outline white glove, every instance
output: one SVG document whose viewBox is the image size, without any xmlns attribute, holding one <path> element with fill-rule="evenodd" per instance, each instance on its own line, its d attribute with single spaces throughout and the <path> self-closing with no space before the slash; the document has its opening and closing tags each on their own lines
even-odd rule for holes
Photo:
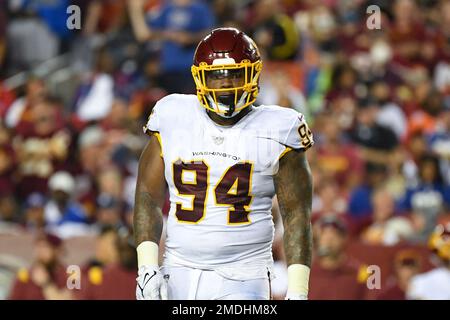
<svg viewBox="0 0 450 320">
<path fill-rule="evenodd" d="M 286 295 L 285 300 L 308 300 L 308 297 L 305 295 L 301 294 L 289 293 L 289 291 Z"/>
<path fill-rule="evenodd" d="M 139 268 L 138 272 L 136 292 L 136 296 L 137 300 L 167 300 L 167 284 L 162 274 L 159 270 L 159 266 L 149 265 L 144 265 Z"/>
</svg>

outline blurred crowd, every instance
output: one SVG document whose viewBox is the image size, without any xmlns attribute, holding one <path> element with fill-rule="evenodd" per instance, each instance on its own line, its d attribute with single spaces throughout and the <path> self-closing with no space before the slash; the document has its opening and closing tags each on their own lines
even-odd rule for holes
<svg viewBox="0 0 450 320">
<path fill-rule="evenodd" d="M 258 104 L 276 104 L 303 112 L 314 134 L 315 146 L 307 151 L 314 179 L 313 220 L 317 260 L 312 275 L 317 284 L 311 291 L 312 298 L 364 299 L 362 266 L 341 255 L 347 242 L 387 247 L 405 243 L 419 246 L 427 244 L 436 225 L 450 223 L 450 1 L 446 0 L 248 0 L 244 1 L 218 0 L 57 0 L 51 1 L 0 1 L 0 233 L 33 232 L 37 237 L 36 248 L 50 261 L 44 247 L 58 248 L 61 240 L 79 236 L 90 236 L 113 240 L 105 249 L 111 256 L 86 266 L 87 278 L 95 284 L 109 278 L 105 265 L 120 265 L 125 287 L 134 278 L 122 270 L 130 270 L 129 236 L 117 236 L 131 229 L 135 185 L 139 155 L 147 140 L 141 129 L 156 101 L 169 93 L 196 93 L 189 68 L 197 42 L 215 26 L 235 26 L 252 37 L 260 48 L 264 65 Z M 414 275 L 424 271 L 417 251 L 400 251 L 393 262 L 397 281 L 381 297 L 405 298 L 405 288 Z M 41 289 L 39 298 L 66 297 L 67 292 L 48 285 L 52 273 L 41 270 L 19 272 L 17 283 L 31 283 Z M 279 270 L 278 296 L 282 298 L 285 285 L 280 221 L 274 212 L 277 229 L 273 251 Z M 73 4 L 80 8 L 81 29 L 67 28 L 67 7 Z M 61 57 L 66 61 L 64 68 L 42 75 L 42 65 Z M 378 28 L 369 28 L 367 8 L 370 4 L 379 6 Z M 95 288 L 80 297 L 107 297 L 113 290 Z M 14 287 L 12 297 L 23 298 L 19 285 Z M 23 74 L 26 80 L 16 85 L 13 78 Z M 340 282 L 334 291 L 330 289 L 330 281 Z M 42 263 L 56 270 L 58 263 Z M 437 265 L 450 263 L 441 257 Z M 126 253 L 122 260 L 117 252 Z M 59 281 L 55 270 L 54 281 Z M 167 215 L 168 203 L 163 210 Z"/>
</svg>

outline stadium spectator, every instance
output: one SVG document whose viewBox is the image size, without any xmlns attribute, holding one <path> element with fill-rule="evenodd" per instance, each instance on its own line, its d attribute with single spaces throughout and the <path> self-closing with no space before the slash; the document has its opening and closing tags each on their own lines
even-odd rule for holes
<svg viewBox="0 0 450 320">
<path fill-rule="evenodd" d="M 22 71 L 31 69 L 43 62 L 54 57 L 58 54 L 60 42 L 56 34 L 53 33 L 42 18 L 37 15 L 36 11 L 28 11 L 28 6 L 32 1 L 16 1 L 10 3 L 9 13 L 15 18 L 9 21 L 7 27 L 7 74 L 13 74 Z"/>
<path fill-rule="evenodd" d="M 35 257 L 30 269 L 20 269 L 17 274 L 17 278 L 14 284 L 9 297 L 10 300 L 54 300 L 71 299 L 71 295 L 70 291 L 66 289 L 67 276 L 65 267 L 61 264 L 60 259 L 62 251 L 62 240 L 56 236 L 48 233 L 41 233 L 37 236 L 34 249 L 35 253 Z"/>
<path fill-rule="evenodd" d="M 98 49 L 95 69 L 89 72 L 85 73 L 76 93 L 76 96 L 74 100 L 74 107 L 76 115 L 81 122 L 89 122 L 103 119 L 110 112 L 114 97 L 114 81 L 112 75 L 115 67 L 111 55 L 104 46 Z"/>
<path fill-rule="evenodd" d="M 398 140 L 394 132 L 389 128 L 379 125 L 376 121 L 379 111 L 379 103 L 372 98 L 368 98 L 360 101 L 356 115 L 356 124 L 351 133 L 351 138 L 360 148 L 360 154 L 364 160 L 383 164 L 387 164 L 390 155 L 393 150 L 398 144 Z"/>
<path fill-rule="evenodd" d="M 421 257 L 412 249 L 404 249 L 397 253 L 394 259 L 395 276 L 388 280 L 384 288 L 377 297 L 378 300 L 407 300 L 406 293 L 408 289 L 412 278 L 416 275 L 420 273 L 422 267 L 421 264 Z"/>
<path fill-rule="evenodd" d="M 450 208 L 450 187 L 444 183 L 440 170 L 438 158 L 430 155 L 426 155 L 420 159 L 418 170 L 418 175 L 419 179 L 417 185 L 409 187 L 406 192 L 401 204 L 402 208 L 406 211 L 417 210 L 426 211 L 431 215 L 436 216 L 448 208 Z"/>
<path fill-rule="evenodd" d="M 429 136 L 430 150 L 439 158 L 440 166 L 440 170 L 444 181 L 446 185 L 450 185 L 450 99 L 447 100 L 444 107 L 440 114 L 436 131 Z"/>
<path fill-rule="evenodd" d="M 14 198 L 9 195 L 0 195 L 0 229 L 4 229 L 6 232 L 11 226 L 11 224 L 15 224 L 20 222 L 20 218 L 17 214 L 18 210 L 18 204 Z"/>
<path fill-rule="evenodd" d="M 356 219 L 361 218 L 368 218 L 373 210 L 371 202 L 371 198 L 374 190 L 385 182 L 388 175 L 387 167 L 383 165 L 367 162 L 365 168 L 365 178 L 362 183 L 354 188 L 351 192 L 349 196 L 349 213 L 351 217 Z"/>
<path fill-rule="evenodd" d="M 75 299 L 83 299 L 89 292 L 91 286 L 97 286 L 101 284 L 103 277 L 103 271 L 110 266 L 118 263 L 119 257 L 117 247 L 118 235 L 117 231 L 114 227 L 106 226 L 101 229 L 95 241 L 95 255 L 89 259 L 85 265 L 81 268 L 82 275 L 80 287 L 80 290 L 75 291 Z"/>
<path fill-rule="evenodd" d="M 346 140 L 343 131 L 339 125 L 335 120 L 334 113 L 324 113 L 317 121 L 321 123 L 317 126 L 321 128 L 320 133 L 321 133 L 318 145 L 315 151 L 316 161 L 325 175 L 338 183 L 339 187 L 346 191 L 351 190 L 361 182 L 361 177 L 364 171 L 364 164 L 359 154 L 357 149 L 353 144 Z"/>
<path fill-rule="evenodd" d="M 101 160 L 105 159 L 106 155 L 102 156 L 106 139 L 104 130 L 98 125 L 92 125 L 94 126 L 89 126 L 82 130 L 78 138 L 79 164 L 79 168 L 75 177 L 77 184 L 77 191 L 79 199 L 88 214 L 92 216 L 94 213 L 95 204 L 98 190 L 97 186 L 96 177 L 101 170 L 103 164 Z"/>
<path fill-rule="evenodd" d="M 384 188 L 380 188 L 375 190 L 372 196 L 372 202 L 373 212 L 371 216 L 372 218 L 372 223 L 363 232 L 361 236 L 361 240 L 369 244 L 378 245 L 382 244 L 387 245 L 394 245 L 411 237 L 414 231 L 410 221 L 406 217 L 396 216 L 396 211 L 395 202 L 389 191 Z"/>
<path fill-rule="evenodd" d="M 80 204 L 74 200 L 75 182 L 72 176 L 66 172 L 60 171 L 52 175 L 49 180 L 49 188 L 51 192 L 51 197 L 49 201 L 46 205 L 44 211 L 45 220 L 47 229 L 58 235 L 62 238 L 70 237 L 74 236 L 87 235 L 91 233 L 91 228 L 89 225 L 89 218 L 84 211 Z"/>
<path fill-rule="evenodd" d="M 115 244 L 118 251 L 119 260 L 118 263 L 111 264 L 99 272 L 95 279 L 88 284 L 84 292 L 84 294 L 78 297 L 79 299 L 100 300 L 135 300 L 135 279 L 136 275 L 135 270 L 137 267 L 137 259 L 133 237 L 124 229 L 120 229 L 118 235 L 118 237 Z"/>
<path fill-rule="evenodd" d="M 377 123 L 384 127 L 388 128 L 393 131 L 396 135 L 397 140 L 401 141 L 407 133 L 407 120 L 400 106 L 393 102 L 391 98 L 392 94 L 388 84 L 384 78 L 374 81 L 369 88 L 370 95 L 375 99 L 380 107 L 380 109 L 377 115 Z"/>
<path fill-rule="evenodd" d="M 339 64 L 334 67 L 330 85 L 331 86 L 326 95 L 326 100 L 332 105 L 333 101 L 339 97 L 345 97 L 356 98 L 355 86 L 358 79 L 358 75 L 355 69 L 351 65 L 347 64 Z"/>
<path fill-rule="evenodd" d="M 119 199 L 110 194 L 102 193 L 98 196 L 97 201 L 96 224 L 98 228 L 109 226 L 116 228 L 120 228 L 124 225 L 123 216 L 123 202 Z"/>
<path fill-rule="evenodd" d="M 71 0 L 57 0 L 49 2 L 43 1 L 27 1 L 27 11 L 32 11 L 36 13 L 47 26 L 47 27 L 53 34 L 57 36 L 59 43 L 58 52 L 63 52 L 68 49 L 67 45 L 70 38 L 72 34 L 70 29 L 67 26 L 67 9 L 71 3 Z"/>
<path fill-rule="evenodd" d="M 329 216 L 346 215 L 347 211 L 347 200 L 344 196 L 342 191 L 337 183 L 335 179 L 329 178 L 324 178 L 316 188 L 316 196 L 313 200 L 312 215 L 312 220 L 314 221 L 321 218 L 325 216 Z"/>
<path fill-rule="evenodd" d="M 88 262 L 88 266 L 99 266 L 103 268 L 112 264 L 117 263 L 119 258 L 116 244 L 118 237 L 117 229 L 107 226 L 102 229 L 97 237 L 95 255 L 95 257 Z"/>
<path fill-rule="evenodd" d="M 406 153 L 402 168 L 402 174 L 405 179 L 405 186 L 410 187 L 416 186 L 419 182 L 418 169 L 418 165 L 421 159 L 428 154 L 428 144 L 425 135 L 420 132 L 416 132 L 416 133 L 408 138 L 407 143 L 404 149 L 405 153 Z"/>
<path fill-rule="evenodd" d="M 201 1 L 191 0 L 175 0 L 170 2 L 164 3 L 158 12 L 150 16 L 147 24 L 144 16 L 143 7 L 144 1 L 137 0 L 128 2 L 131 20 L 136 39 L 141 42 L 152 40 L 158 40 L 162 41 L 160 60 L 161 64 L 161 70 L 159 82 L 164 89 L 169 93 L 179 92 L 184 93 L 190 93 L 194 92 L 192 77 L 190 71 L 192 60 L 196 45 L 213 26 L 215 18 L 209 7 Z"/>
<path fill-rule="evenodd" d="M 298 52 L 299 40 L 298 32 L 293 20 L 282 12 L 281 4 L 275 0 L 261 0 L 254 3 L 254 15 L 252 20 L 252 26 L 249 31 L 249 35 L 257 42 L 264 57 L 271 60 L 291 60 L 295 58 Z"/>
<path fill-rule="evenodd" d="M 316 239 L 315 258 L 312 266 L 310 280 L 311 285 L 309 293 L 309 299 L 314 300 L 320 300 L 339 299 L 344 300 L 363 299 L 365 294 L 365 278 L 362 279 L 360 265 L 345 254 L 345 250 L 347 239 L 347 227 L 344 221 L 336 217 L 325 217 L 317 222 L 317 226 L 315 230 L 317 232 Z M 334 285 L 330 286 L 331 282 Z"/>
<path fill-rule="evenodd" d="M 45 221 L 44 210 L 46 203 L 46 199 L 43 194 L 37 193 L 31 193 L 26 200 L 24 214 L 24 224 L 27 230 L 34 231 L 40 231 L 44 230 L 45 226 Z"/>
<path fill-rule="evenodd" d="M 443 107 L 443 102 L 442 97 L 439 92 L 434 89 L 430 89 L 426 94 L 425 98 L 419 109 L 412 113 L 409 119 L 408 124 L 408 136 L 409 136 L 418 132 L 429 135 L 436 131 L 437 127 L 437 119 Z"/>
<path fill-rule="evenodd" d="M 261 89 L 261 94 L 258 95 L 258 102 L 267 105 L 279 105 L 284 107 L 293 108 L 306 115 L 308 111 L 305 107 L 305 99 L 301 91 L 291 83 L 292 79 L 282 70 L 275 70 L 267 74 Z"/>
<path fill-rule="evenodd" d="M 322 3 L 318 5 L 312 3 L 312 2 L 306 5 L 308 8 L 306 16 L 304 20 L 306 20 L 304 28 L 306 34 L 312 39 L 314 44 L 321 53 L 328 52 L 334 52 L 339 48 L 335 38 L 336 32 L 337 18 L 333 14 L 333 3 Z"/>
<path fill-rule="evenodd" d="M 25 95 L 26 96 L 18 98 L 5 110 L 4 115 L 5 116 L 4 121 L 5 125 L 9 128 L 14 128 L 18 125 L 23 121 L 30 120 L 32 112 L 31 110 L 33 106 L 42 100 L 48 92 L 46 85 L 43 79 L 32 77 L 26 82 Z"/>
<path fill-rule="evenodd" d="M 47 186 L 48 178 L 56 171 L 70 165 L 67 162 L 69 155 L 69 147 L 72 139 L 71 134 L 65 127 L 65 121 L 58 101 L 52 98 L 45 98 L 32 106 L 31 110 L 30 119 L 22 121 L 16 129 L 16 135 L 13 141 L 14 150 L 17 155 L 18 165 L 18 188 L 17 193 L 20 198 L 24 199 L 33 192 L 47 192 Z"/>
<path fill-rule="evenodd" d="M 216 25 L 220 26 L 237 27 L 240 25 L 236 20 L 237 12 L 237 8 L 238 6 L 236 2 L 225 0 L 212 0 L 212 9 L 216 18 Z"/>
</svg>

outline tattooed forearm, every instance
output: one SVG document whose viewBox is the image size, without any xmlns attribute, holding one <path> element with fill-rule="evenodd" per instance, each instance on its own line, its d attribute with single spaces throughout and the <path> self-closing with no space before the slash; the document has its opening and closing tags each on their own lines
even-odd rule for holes
<svg viewBox="0 0 450 320">
<path fill-rule="evenodd" d="M 284 156 L 280 161 L 279 171 L 274 178 L 275 187 L 281 215 L 283 220 L 284 230 L 284 247 L 288 265 L 295 264 L 311 265 L 312 245 L 312 239 L 310 217 L 312 201 L 312 179 L 309 165 L 306 159 L 304 152 L 291 151 Z"/>
<path fill-rule="evenodd" d="M 163 227 L 163 219 L 161 210 L 156 202 L 148 192 L 140 192 L 136 194 L 134 213 L 134 226 L 135 240 L 137 245 L 144 241 L 152 241 L 159 244 L 160 239 Z"/>
<path fill-rule="evenodd" d="M 142 153 L 139 163 L 138 175 L 136 187 L 134 213 L 134 231 L 136 246 L 145 241 L 152 241 L 159 244 L 160 239 L 163 227 L 163 219 L 161 209 L 165 199 L 166 189 L 166 184 L 164 176 L 164 163 L 160 155 L 161 150 L 158 140 L 153 134 Z"/>
</svg>

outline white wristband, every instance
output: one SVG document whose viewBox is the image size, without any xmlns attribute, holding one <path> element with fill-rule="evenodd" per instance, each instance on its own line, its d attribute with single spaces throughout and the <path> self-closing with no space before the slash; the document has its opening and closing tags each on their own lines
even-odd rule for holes
<svg viewBox="0 0 450 320">
<path fill-rule="evenodd" d="M 159 257 L 159 249 L 158 245 L 154 242 L 150 241 L 144 241 L 138 245 L 136 249 L 137 252 L 138 268 L 145 265 L 154 265 L 158 266 L 160 264 L 158 263 Z"/>
<path fill-rule="evenodd" d="M 309 283 L 310 269 L 308 266 L 300 264 L 293 264 L 288 267 L 288 293 L 294 294 L 298 294 L 307 296 L 309 289 Z"/>
</svg>

